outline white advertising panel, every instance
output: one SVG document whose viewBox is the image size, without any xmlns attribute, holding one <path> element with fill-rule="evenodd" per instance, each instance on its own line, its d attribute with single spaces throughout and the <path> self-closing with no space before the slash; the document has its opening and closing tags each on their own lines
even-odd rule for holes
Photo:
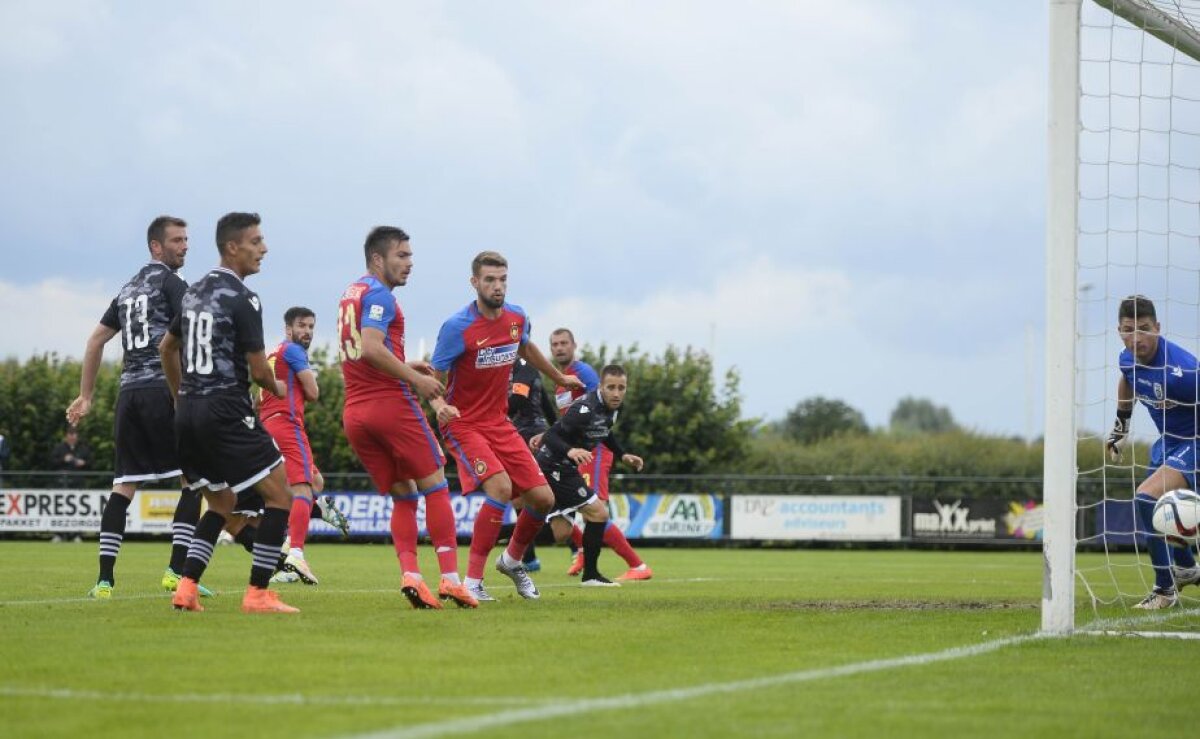
<svg viewBox="0 0 1200 739">
<path fill-rule="evenodd" d="M 787 496 L 731 495 L 731 538 L 750 540 L 895 541 L 901 539 L 901 498 L 878 496 Z"/>
</svg>

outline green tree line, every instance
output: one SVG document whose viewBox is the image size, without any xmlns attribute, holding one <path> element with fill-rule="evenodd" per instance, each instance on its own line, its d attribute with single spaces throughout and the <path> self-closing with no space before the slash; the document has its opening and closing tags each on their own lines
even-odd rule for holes
<svg viewBox="0 0 1200 739">
<path fill-rule="evenodd" d="M 631 386 L 616 428 L 626 447 L 647 459 L 646 473 L 656 475 L 744 475 L 805 476 L 808 492 L 877 492 L 865 478 L 911 478 L 910 489 L 889 491 L 915 494 L 939 492 L 935 478 L 951 479 L 958 494 L 1010 494 L 1014 497 L 1040 497 L 1042 444 L 978 434 L 957 426 L 948 410 L 924 399 L 906 398 L 899 401 L 887 427 L 870 429 L 860 412 L 839 400 L 817 397 L 802 400 L 775 422 L 743 418 L 737 370 L 716 375 L 707 353 L 670 347 L 658 355 L 636 347 L 601 347 L 584 349 L 581 357 L 598 369 L 612 361 L 626 366 Z M 21 362 L 12 358 L 0 363 L 0 433 L 8 437 L 11 450 L 7 470 L 51 470 L 50 452 L 65 430 L 64 410 L 78 392 L 80 362 L 47 353 Z M 326 349 L 313 349 L 322 399 L 306 409 L 308 431 L 317 463 L 327 475 L 363 471 L 342 432 L 341 417 L 344 389 L 339 366 Z M 80 434 L 94 449 L 93 470 L 112 470 L 112 424 L 120 366 L 107 362 L 101 366 L 93 410 L 81 425 Z M 1078 457 L 1083 489 L 1128 487 L 1138 468 L 1105 466 L 1101 433 L 1079 440 Z M 852 477 L 859 482 L 821 485 L 816 477 Z M 1135 445 L 1134 459 L 1137 465 L 1145 465 L 1146 445 Z M 997 487 L 997 479 L 1013 480 L 1012 485 Z"/>
</svg>

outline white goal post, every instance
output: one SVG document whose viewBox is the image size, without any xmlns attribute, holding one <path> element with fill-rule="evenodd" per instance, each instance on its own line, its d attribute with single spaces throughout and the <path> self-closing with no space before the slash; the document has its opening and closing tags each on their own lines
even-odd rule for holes
<svg viewBox="0 0 1200 739">
<path fill-rule="evenodd" d="M 1041 629 L 1049 634 L 1068 634 L 1075 630 L 1076 559 L 1078 514 L 1076 492 L 1078 479 L 1077 454 L 1079 412 L 1076 405 L 1077 344 L 1080 318 L 1079 295 L 1080 180 L 1081 4 L 1092 0 L 1049 0 L 1049 75 L 1046 246 L 1046 302 L 1044 427 L 1044 567 Z M 1181 54 L 1200 61 L 1200 35 L 1195 28 L 1200 19 L 1200 3 L 1184 0 L 1093 0 L 1098 5 Z"/>
</svg>

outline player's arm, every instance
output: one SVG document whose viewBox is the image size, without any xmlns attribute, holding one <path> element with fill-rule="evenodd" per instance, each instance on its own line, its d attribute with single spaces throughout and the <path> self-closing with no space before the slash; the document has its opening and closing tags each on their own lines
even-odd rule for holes
<svg viewBox="0 0 1200 739">
<path fill-rule="evenodd" d="M 181 350 L 182 346 L 181 333 L 181 317 L 178 313 L 172 321 L 159 346 L 159 352 L 162 366 L 167 384 L 173 399 L 177 399 L 182 377 L 182 369 Z"/>
<path fill-rule="evenodd" d="M 533 341 L 526 341 L 519 346 L 518 354 L 541 372 L 549 377 L 558 385 L 569 388 L 584 389 L 585 385 L 576 377 L 569 375 L 565 375 L 547 359 Z"/>
<path fill-rule="evenodd" d="M 615 457 L 638 472 L 642 470 L 644 466 L 644 460 L 639 456 L 626 452 L 614 432 L 610 430 L 609 435 L 604 439 L 603 444 L 611 450 Z"/>
<path fill-rule="evenodd" d="M 286 394 L 286 385 L 276 378 L 274 370 L 266 356 L 262 327 L 262 318 L 258 301 L 252 303 L 249 296 L 243 296 L 234 302 L 231 312 L 235 331 L 235 351 L 241 351 L 246 360 L 250 377 L 257 385 L 278 398 L 284 398 Z"/>
<path fill-rule="evenodd" d="M 77 423 L 90 412 L 95 389 L 96 380 L 105 344 L 119 333 L 119 329 L 101 322 L 95 328 L 87 340 L 82 369 L 79 394 L 68 407 L 66 414 L 68 422 L 73 425 Z"/>
<path fill-rule="evenodd" d="M 306 352 L 297 344 L 290 342 L 284 352 L 283 358 L 295 376 L 300 387 L 303 397 L 306 401 L 313 402 L 317 401 L 319 397 L 319 387 L 316 380 L 316 374 L 309 363 Z"/>
<path fill-rule="evenodd" d="M 1119 379 L 1116 392 L 1117 403 L 1116 416 L 1113 427 L 1106 441 L 1106 446 L 1110 459 L 1115 462 L 1120 462 L 1123 457 L 1123 451 L 1128 442 L 1128 438 L 1134 402 L 1134 392 L 1123 374 Z"/>
<path fill-rule="evenodd" d="M 407 383 L 424 399 L 429 400 L 440 396 L 444 391 L 444 385 L 435 377 L 421 372 L 398 358 L 385 344 L 385 333 L 378 329 L 364 325 L 361 332 L 362 340 L 362 358 L 371 366 L 390 376 Z"/>
</svg>

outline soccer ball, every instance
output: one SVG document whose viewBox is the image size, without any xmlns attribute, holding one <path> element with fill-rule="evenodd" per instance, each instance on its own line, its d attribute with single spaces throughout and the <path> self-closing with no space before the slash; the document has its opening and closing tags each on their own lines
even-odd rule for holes
<svg viewBox="0 0 1200 739">
<path fill-rule="evenodd" d="M 1193 541 L 1197 539 L 1200 531 L 1200 495 L 1190 490 L 1182 489 L 1167 492 L 1156 502 L 1152 518 L 1152 522 L 1156 531 L 1169 537 L 1178 537 Z"/>
</svg>

